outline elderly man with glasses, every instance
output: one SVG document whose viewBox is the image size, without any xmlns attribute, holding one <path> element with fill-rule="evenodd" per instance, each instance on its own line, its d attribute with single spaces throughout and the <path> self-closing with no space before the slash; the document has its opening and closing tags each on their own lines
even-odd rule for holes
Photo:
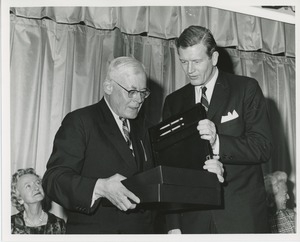
<svg viewBox="0 0 300 242">
<path fill-rule="evenodd" d="M 139 172 L 152 168 L 151 155 L 148 134 L 149 124 L 142 115 L 138 115 L 144 101 L 151 93 L 146 87 L 147 81 L 145 70 L 142 64 L 133 58 L 129 57 L 120 57 L 113 60 L 108 67 L 107 76 L 103 83 L 104 97 L 96 104 L 73 111 L 65 117 L 55 137 L 53 150 L 47 165 L 47 170 L 43 179 L 43 186 L 46 193 L 56 202 L 66 209 L 68 219 L 66 233 L 73 234 L 77 233 L 84 234 L 112 234 L 125 233 L 136 234 L 141 233 L 146 234 L 153 233 L 153 211 L 142 209 L 138 206 L 140 199 L 123 185 L 121 181 Z"/>
<path fill-rule="evenodd" d="M 145 143 L 148 125 L 143 118 L 138 116 L 139 111 L 145 99 L 150 93 L 146 86 L 147 80 L 143 64 L 130 57 L 120 57 L 113 60 L 109 66 L 106 78 L 103 83 L 104 97 L 96 104 L 76 110 L 66 115 L 55 137 L 53 150 L 47 165 L 47 169 L 43 179 L 43 186 L 47 195 L 60 205 L 65 208 L 68 217 L 66 233 L 94 234 L 139 233 L 152 233 L 152 215 L 150 211 L 141 210 L 136 207 L 141 200 L 121 184 L 122 180 L 138 172 L 152 167 L 152 163 L 146 159 L 151 155 Z"/>
</svg>

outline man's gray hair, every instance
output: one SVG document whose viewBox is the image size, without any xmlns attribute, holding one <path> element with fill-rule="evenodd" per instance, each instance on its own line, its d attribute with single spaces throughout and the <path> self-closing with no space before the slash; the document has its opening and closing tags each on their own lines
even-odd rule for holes
<svg viewBox="0 0 300 242">
<path fill-rule="evenodd" d="M 123 57 L 118 57 L 112 60 L 109 65 L 106 79 L 110 80 L 114 78 L 111 76 L 117 73 L 120 73 L 121 71 L 128 70 L 128 68 L 129 68 L 135 72 L 133 73 L 138 73 L 143 72 L 146 74 L 145 68 L 143 64 L 134 58 L 133 57 L 121 56 Z"/>
</svg>

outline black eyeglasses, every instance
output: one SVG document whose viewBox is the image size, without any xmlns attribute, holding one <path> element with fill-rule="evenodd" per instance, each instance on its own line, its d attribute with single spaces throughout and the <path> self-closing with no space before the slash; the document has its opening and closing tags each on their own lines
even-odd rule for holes
<svg viewBox="0 0 300 242">
<path fill-rule="evenodd" d="M 133 98 L 137 96 L 137 95 L 139 92 L 142 99 L 146 99 L 150 94 L 150 91 L 147 87 L 145 91 L 132 90 L 128 90 L 117 82 L 113 80 L 116 84 L 126 91 L 127 91 L 128 95 L 129 98 Z"/>
</svg>

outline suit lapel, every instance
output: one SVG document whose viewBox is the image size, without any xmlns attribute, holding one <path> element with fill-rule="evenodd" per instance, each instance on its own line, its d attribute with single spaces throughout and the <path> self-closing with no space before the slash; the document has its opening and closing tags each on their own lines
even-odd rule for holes
<svg viewBox="0 0 300 242">
<path fill-rule="evenodd" d="M 128 165 L 130 167 L 135 167 L 136 169 L 136 164 L 135 159 L 132 154 L 114 118 L 111 112 L 104 99 L 104 97 L 100 102 L 100 107 L 104 117 L 104 126 L 106 126 L 103 130 L 104 133 L 106 133 L 107 137 L 120 155 L 123 159 Z"/>
<path fill-rule="evenodd" d="M 213 93 L 209 107 L 207 115 L 208 119 L 213 120 L 216 114 L 222 112 L 223 108 L 223 106 L 225 106 L 229 96 L 229 87 L 226 79 L 224 79 L 221 71 L 220 71 L 214 88 Z"/>
<path fill-rule="evenodd" d="M 144 152 L 141 142 L 142 142 L 142 129 L 139 125 L 138 122 L 137 118 L 136 120 L 130 120 L 131 134 L 132 143 L 134 151 L 136 163 L 139 171 L 143 170 L 143 161 L 145 160 L 144 155 L 145 150 Z"/>
<path fill-rule="evenodd" d="M 195 87 L 189 83 L 190 84 L 186 85 L 186 89 L 183 95 L 184 107 L 188 107 L 188 108 L 194 105 L 195 105 Z"/>
</svg>

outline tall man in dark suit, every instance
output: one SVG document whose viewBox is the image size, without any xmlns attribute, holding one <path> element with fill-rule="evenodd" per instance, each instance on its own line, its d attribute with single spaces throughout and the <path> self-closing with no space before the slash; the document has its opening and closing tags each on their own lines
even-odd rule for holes
<svg viewBox="0 0 300 242">
<path fill-rule="evenodd" d="M 147 134 L 149 123 L 138 113 L 145 99 L 151 94 L 146 85 L 146 75 L 143 65 L 132 57 L 120 57 L 115 59 L 110 63 L 106 79 L 103 85 L 105 95 L 98 103 L 69 113 L 64 119 L 55 137 L 53 150 L 47 165 L 47 170 L 43 178 L 43 186 L 46 193 L 56 202 L 65 208 L 67 212 L 67 225 L 66 232 L 71 234 L 78 233 L 84 234 L 91 233 L 107 234 L 124 233 L 153 233 L 153 215 L 151 211 L 143 209 L 139 206 L 140 200 L 137 196 L 123 186 L 121 182 L 125 178 L 153 167 L 151 160 Z M 221 180 L 223 172 L 221 162 L 211 159 L 205 168 L 216 173 Z M 111 207 L 107 201 L 111 201 Z"/>
<path fill-rule="evenodd" d="M 218 156 L 224 167 L 224 201 L 222 207 L 217 209 L 191 211 L 167 216 L 167 224 L 169 233 L 261 233 L 268 232 L 266 197 L 261 164 L 269 160 L 271 153 L 271 135 L 268 114 L 265 100 L 257 81 L 251 78 L 224 73 L 217 68 L 218 57 L 217 46 L 212 34 L 208 29 L 198 26 L 191 26 L 184 30 L 176 42 L 177 49 L 182 66 L 191 82 L 168 96 L 165 101 L 163 111 L 163 119 L 188 109 L 196 103 L 203 102 L 207 109 L 207 119 L 199 121 L 197 128 L 202 139 L 209 140 L 214 154 Z"/>
</svg>

